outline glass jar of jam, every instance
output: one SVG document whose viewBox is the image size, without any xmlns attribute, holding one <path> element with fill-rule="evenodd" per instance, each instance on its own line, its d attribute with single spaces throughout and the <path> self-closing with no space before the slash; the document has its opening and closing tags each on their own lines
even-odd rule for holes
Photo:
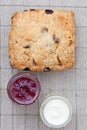
<svg viewBox="0 0 87 130">
<path fill-rule="evenodd" d="M 28 105 L 34 103 L 38 97 L 40 93 L 41 88 L 40 84 L 38 80 L 34 75 L 30 74 L 27 72 L 21 72 L 19 73 L 14 75 L 9 81 L 7 87 L 7 92 L 10 99 L 14 102 L 20 105 Z"/>
</svg>

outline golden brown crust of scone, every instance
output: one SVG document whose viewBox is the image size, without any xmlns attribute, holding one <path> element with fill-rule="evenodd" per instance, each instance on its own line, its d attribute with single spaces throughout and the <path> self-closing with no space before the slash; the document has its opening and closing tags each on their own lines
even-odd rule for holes
<svg viewBox="0 0 87 130">
<path fill-rule="evenodd" d="M 25 11 L 17 12 L 13 15 L 11 20 L 12 26 L 11 31 L 9 35 L 9 52 L 10 62 L 12 66 L 21 70 L 41 71 L 58 70 L 68 69 L 72 67 L 74 65 L 75 61 L 75 43 L 76 45 L 75 34 L 74 15 L 72 11 L 68 11 L 56 10 L 55 11 L 49 10 L 27 10 L 29 11 Z"/>
</svg>

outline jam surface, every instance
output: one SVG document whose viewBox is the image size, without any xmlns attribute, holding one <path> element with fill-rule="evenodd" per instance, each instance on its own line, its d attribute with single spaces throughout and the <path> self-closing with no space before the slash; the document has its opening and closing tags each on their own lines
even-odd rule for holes
<svg viewBox="0 0 87 130">
<path fill-rule="evenodd" d="M 13 83 L 9 90 L 10 96 L 14 100 L 18 103 L 21 104 L 28 104 L 33 103 L 36 99 L 38 95 L 40 90 L 39 89 L 39 85 L 37 81 L 35 81 L 35 79 L 27 77 L 20 77 L 16 79 Z"/>
<path fill-rule="evenodd" d="M 29 101 L 33 99 L 31 98 L 34 98 L 37 92 L 37 88 L 36 83 L 32 80 L 31 79 L 22 77 L 22 78 L 16 80 L 13 85 L 12 91 L 12 95 L 17 99 L 21 101 L 25 101 L 29 100 Z"/>
</svg>

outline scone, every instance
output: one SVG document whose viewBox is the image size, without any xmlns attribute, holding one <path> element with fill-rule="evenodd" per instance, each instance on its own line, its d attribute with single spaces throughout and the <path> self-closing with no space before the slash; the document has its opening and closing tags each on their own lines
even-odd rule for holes
<svg viewBox="0 0 87 130">
<path fill-rule="evenodd" d="M 9 51 L 10 63 L 12 67 L 22 70 L 41 71 L 58 70 L 62 70 L 71 68 L 74 65 L 75 61 L 75 30 L 74 19 L 74 15 L 72 11 L 54 10 L 38 10 L 30 9 L 32 10 L 28 10 L 17 12 L 12 16 L 11 20 L 12 26 L 11 31 L 9 35 Z"/>
</svg>

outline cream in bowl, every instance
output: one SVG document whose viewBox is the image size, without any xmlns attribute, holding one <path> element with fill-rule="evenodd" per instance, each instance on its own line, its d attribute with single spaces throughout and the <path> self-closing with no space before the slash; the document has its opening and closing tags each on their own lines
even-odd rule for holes
<svg viewBox="0 0 87 130">
<path fill-rule="evenodd" d="M 51 95 L 47 97 L 41 105 L 40 110 L 40 114 L 41 118 L 46 125 L 52 128 L 61 128 L 67 125 L 70 121 L 72 117 L 72 107 L 68 100 L 65 98 L 61 96 L 59 96 L 56 94 L 52 95 Z"/>
</svg>

